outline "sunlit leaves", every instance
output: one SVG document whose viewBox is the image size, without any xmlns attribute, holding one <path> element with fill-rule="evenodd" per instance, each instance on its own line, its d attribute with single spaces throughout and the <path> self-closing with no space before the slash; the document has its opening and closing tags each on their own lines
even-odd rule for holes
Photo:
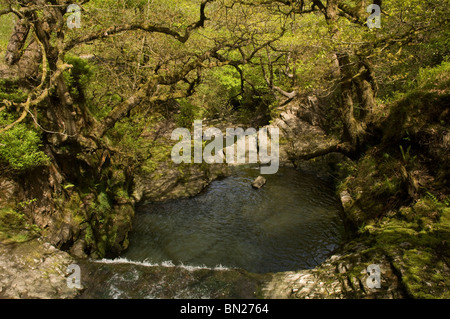
<svg viewBox="0 0 450 319">
<path fill-rule="evenodd" d="M 48 160 L 47 156 L 39 149 L 41 142 L 40 136 L 33 130 L 28 128 L 26 125 L 21 123 L 16 125 L 9 130 L 0 134 L 0 167 L 3 163 L 9 166 L 5 169 L 11 169 L 15 171 L 23 171 L 31 169 L 38 166 L 46 164 Z M 0 115 L 0 127 L 12 121 L 7 115 Z"/>
</svg>

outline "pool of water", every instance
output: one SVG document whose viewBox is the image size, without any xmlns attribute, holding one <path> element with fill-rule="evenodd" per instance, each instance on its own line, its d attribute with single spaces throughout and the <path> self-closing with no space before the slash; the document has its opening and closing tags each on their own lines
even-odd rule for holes
<svg viewBox="0 0 450 319">
<path fill-rule="evenodd" d="M 252 188 L 251 183 L 259 174 L 259 168 L 237 168 L 230 177 L 214 181 L 206 190 L 196 197 L 159 203 L 146 204 L 139 207 L 134 220 L 133 230 L 130 234 L 130 247 L 121 257 L 131 261 L 146 262 L 154 264 L 166 264 L 213 267 L 242 268 L 253 273 L 263 273 L 312 268 L 325 260 L 340 244 L 344 235 L 343 223 L 339 216 L 340 204 L 334 193 L 333 186 L 311 174 L 306 174 L 290 168 L 280 168 L 277 174 L 265 176 L 268 182 L 261 190 Z"/>
</svg>

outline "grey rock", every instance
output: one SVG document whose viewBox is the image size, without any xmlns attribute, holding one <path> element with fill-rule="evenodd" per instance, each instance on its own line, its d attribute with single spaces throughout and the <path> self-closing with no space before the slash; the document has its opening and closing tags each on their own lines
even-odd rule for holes
<svg viewBox="0 0 450 319">
<path fill-rule="evenodd" d="M 70 250 L 70 254 L 78 258 L 86 258 L 88 257 L 85 252 L 86 244 L 86 243 L 84 240 L 80 239 L 81 240 L 77 240 L 71 248 Z"/>
<path fill-rule="evenodd" d="M 361 262 L 360 257 L 362 251 L 367 251 L 367 247 L 362 246 L 355 250 L 350 247 L 344 247 L 339 254 L 334 255 L 324 262 L 313 269 L 276 273 L 268 283 L 262 288 L 263 298 L 274 299 L 296 298 L 301 299 L 342 299 L 349 298 L 353 299 L 362 298 L 379 298 L 383 299 L 392 298 L 405 298 L 404 292 L 402 288 L 401 281 L 397 275 L 387 257 L 383 255 L 383 251 L 374 251 L 370 256 L 370 260 L 365 262 Z M 364 269 L 370 264 L 379 264 L 381 272 L 381 288 L 377 289 L 372 289 L 367 286 L 366 282 L 368 275 Z M 357 275 L 354 269 L 362 269 L 361 273 Z"/>
<path fill-rule="evenodd" d="M 253 187 L 257 189 L 261 188 L 262 187 L 266 184 L 266 180 L 263 176 L 259 176 L 253 181 L 252 186 Z"/>
<path fill-rule="evenodd" d="M 66 274 L 65 274 L 67 267 L 76 261 L 70 255 L 65 252 L 59 250 L 49 244 L 45 244 L 36 239 L 27 242 L 4 245 L 0 245 L 0 299 L 4 298 L 13 299 L 21 298 L 54 299 L 73 299 L 81 293 L 76 289 L 68 288 Z"/>
<path fill-rule="evenodd" d="M 175 199 L 192 197 L 198 194 L 210 184 L 214 180 L 220 177 L 227 176 L 229 171 L 226 165 L 218 164 L 207 165 L 193 164 L 182 167 L 175 165 L 169 165 L 166 163 L 161 163 L 157 170 L 149 174 L 143 173 L 135 176 L 133 190 L 133 197 L 136 202 L 158 202 Z"/>
</svg>

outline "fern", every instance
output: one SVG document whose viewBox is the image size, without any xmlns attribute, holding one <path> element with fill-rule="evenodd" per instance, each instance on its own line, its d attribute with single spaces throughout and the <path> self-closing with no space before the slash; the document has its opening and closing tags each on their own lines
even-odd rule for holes
<svg viewBox="0 0 450 319">
<path fill-rule="evenodd" d="M 413 162 L 416 158 L 418 156 L 411 156 L 410 152 L 411 148 L 411 145 L 407 147 L 406 153 L 404 150 L 401 144 L 399 147 L 401 152 L 402 158 L 403 161 L 405 165 L 406 165 L 411 162 Z"/>
<path fill-rule="evenodd" d="M 433 202 L 435 206 L 439 205 L 440 202 L 439 201 L 435 195 L 428 191 L 427 191 L 425 195 L 425 196 Z"/>
<path fill-rule="evenodd" d="M 450 207 L 450 196 L 446 196 L 443 200 L 443 202 L 445 206 Z"/>
<path fill-rule="evenodd" d="M 450 196 L 447 196 L 441 201 L 433 194 L 431 192 L 427 191 L 425 194 L 426 197 L 433 202 L 435 206 L 443 205 L 447 207 L 450 207 Z"/>
</svg>

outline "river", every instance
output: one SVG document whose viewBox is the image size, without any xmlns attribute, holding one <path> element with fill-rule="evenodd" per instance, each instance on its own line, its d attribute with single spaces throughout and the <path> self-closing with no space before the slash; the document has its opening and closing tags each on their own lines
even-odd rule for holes
<svg viewBox="0 0 450 319">
<path fill-rule="evenodd" d="M 265 176 L 268 182 L 260 189 L 252 189 L 251 182 L 259 175 L 259 168 L 255 167 L 234 168 L 231 176 L 212 182 L 210 186 L 196 197 L 159 203 L 148 203 L 138 207 L 130 237 L 129 249 L 116 259 L 95 261 L 96 267 L 88 266 L 91 277 L 95 274 L 96 279 L 91 279 L 91 286 L 84 292 L 84 297 L 118 298 L 164 298 L 191 297 L 195 298 L 244 297 L 252 296 L 269 273 L 312 268 L 321 263 L 338 248 L 344 237 L 344 227 L 340 215 L 341 206 L 330 183 L 312 174 L 300 172 L 292 168 L 280 168 L 277 174 Z"/>
</svg>

